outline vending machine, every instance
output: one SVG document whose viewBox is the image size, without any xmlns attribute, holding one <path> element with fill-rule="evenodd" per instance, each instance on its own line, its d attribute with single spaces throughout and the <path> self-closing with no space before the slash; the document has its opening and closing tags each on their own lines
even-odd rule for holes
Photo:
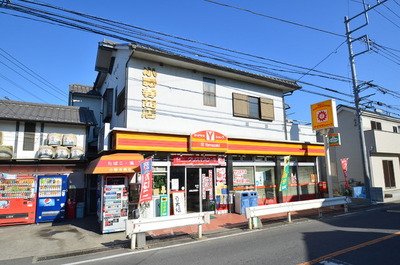
<svg viewBox="0 0 400 265">
<path fill-rule="evenodd" d="M 99 176 L 99 190 L 100 192 L 98 202 L 98 219 L 100 223 L 100 228 L 102 233 L 108 233 L 121 231 L 125 231 L 125 222 L 128 218 L 129 203 L 128 200 L 128 176 Z"/>
<path fill-rule="evenodd" d="M 35 222 L 36 200 L 36 194 L 35 190 L 36 184 L 36 178 L 33 176 L 20 176 L 4 174 L 0 174 L 0 226 L 11 225 L 34 223 Z"/>
<path fill-rule="evenodd" d="M 37 207 L 36 222 L 44 222 L 61 221 L 65 219 L 66 213 L 67 187 L 68 175 L 43 175 L 38 177 Z"/>
</svg>

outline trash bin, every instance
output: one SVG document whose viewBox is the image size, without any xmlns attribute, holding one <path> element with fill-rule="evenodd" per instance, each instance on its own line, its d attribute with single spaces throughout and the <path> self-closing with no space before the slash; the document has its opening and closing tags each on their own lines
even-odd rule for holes
<svg viewBox="0 0 400 265">
<path fill-rule="evenodd" d="M 356 186 L 354 187 L 353 188 L 353 197 L 356 198 L 366 198 L 365 187 L 363 186 Z"/>
<path fill-rule="evenodd" d="M 83 218 L 84 216 L 85 203 L 84 202 L 80 202 L 76 204 L 76 218 Z"/>
<path fill-rule="evenodd" d="M 74 219 L 76 215 L 76 202 L 69 200 L 67 202 L 67 219 Z"/>
<path fill-rule="evenodd" d="M 250 206 L 250 197 L 249 192 L 245 191 L 240 191 L 242 192 L 235 192 L 235 212 L 241 214 L 245 214 L 245 209 Z"/>
<path fill-rule="evenodd" d="M 250 195 L 250 203 L 249 203 L 250 205 L 248 206 L 252 207 L 254 206 L 258 206 L 258 192 L 256 191 L 252 191 L 248 194 Z"/>
</svg>

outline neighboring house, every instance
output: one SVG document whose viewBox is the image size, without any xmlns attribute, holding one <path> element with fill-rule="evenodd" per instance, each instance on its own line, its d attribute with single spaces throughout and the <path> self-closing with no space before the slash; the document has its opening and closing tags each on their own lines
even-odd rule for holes
<svg viewBox="0 0 400 265">
<path fill-rule="evenodd" d="M 77 84 L 73 84 L 69 86 L 69 96 L 68 105 L 70 106 L 83 107 L 93 111 L 96 121 L 100 120 L 101 116 L 101 99 L 102 97 L 98 91 L 93 90 L 93 87 L 84 85 Z M 87 136 L 88 148 L 86 155 L 89 159 L 97 156 L 98 127 L 90 127 L 90 131 Z"/>
<path fill-rule="evenodd" d="M 99 122 L 101 129 L 99 136 L 99 152 L 103 155 L 114 153 L 139 153 L 145 157 L 153 157 L 153 196 L 166 195 L 173 205 L 172 194 L 183 193 L 185 211 L 211 210 L 224 210 L 227 203 L 227 195 L 236 192 L 253 190 L 258 192 L 258 204 L 276 203 L 317 197 L 317 158 L 325 155 L 323 144 L 316 142 L 315 133 L 308 126 L 286 121 L 284 95 L 300 88 L 296 82 L 251 73 L 178 55 L 148 47 L 131 44 L 121 44 L 105 40 L 99 44 L 95 70 L 99 72 L 93 88 L 102 95 L 102 117 Z M 279 192 L 284 156 L 291 156 L 291 173 L 288 190 Z M 109 171 L 102 174 L 124 174 L 124 168 L 114 168 L 114 172 Z M 130 184 L 139 180 L 128 174 Z M 90 173 L 95 166 L 92 162 Z"/>
<path fill-rule="evenodd" d="M 381 188 L 384 194 L 387 198 L 396 195 L 400 195 L 400 147 L 398 144 L 400 141 L 400 119 L 385 115 L 377 111 L 373 112 L 364 110 L 361 116 L 365 138 L 365 144 L 367 156 L 367 162 L 370 168 L 371 187 L 376 188 Z M 333 130 L 334 133 L 340 133 L 341 139 L 341 146 L 331 147 L 331 161 L 335 165 L 338 178 L 339 188 L 343 190 L 344 184 L 344 177 L 340 159 L 345 158 L 349 158 L 348 163 L 348 176 L 351 186 L 360 186 L 364 185 L 364 177 L 359 135 L 355 113 L 355 109 L 344 105 L 337 106 L 338 123 L 338 127 Z"/>
<path fill-rule="evenodd" d="M 85 181 L 84 170 L 87 164 L 85 153 L 87 149 L 87 136 L 90 127 L 97 125 L 92 112 L 86 108 L 44 104 L 14 101 L 8 100 L 0 100 L 0 173 L 15 175 L 29 176 L 34 175 L 55 175 L 62 174 L 69 175 L 70 198 L 80 201 L 84 201 L 85 189 Z"/>
</svg>

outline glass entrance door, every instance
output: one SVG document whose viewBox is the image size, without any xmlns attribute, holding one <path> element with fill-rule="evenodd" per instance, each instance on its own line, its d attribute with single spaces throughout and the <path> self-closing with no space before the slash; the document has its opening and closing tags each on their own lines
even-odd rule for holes
<svg viewBox="0 0 400 265">
<path fill-rule="evenodd" d="M 199 168 L 187 168 L 186 176 L 187 186 L 187 211 L 190 212 L 199 212 L 201 208 L 200 192 L 201 186 L 200 188 Z"/>
<path fill-rule="evenodd" d="M 214 168 L 186 168 L 186 185 L 187 207 L 187 211 L 190 212 L 211 211 L 215 210 L 214 195 Z"/>
</svg>

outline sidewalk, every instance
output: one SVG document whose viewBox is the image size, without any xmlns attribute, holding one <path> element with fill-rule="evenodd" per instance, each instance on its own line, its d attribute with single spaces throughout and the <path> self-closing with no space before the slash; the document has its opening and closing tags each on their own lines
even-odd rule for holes
<svg viewBox="0 0 400 265">
<path fill-rule="evenodd" d="M 129 248 L 130 244 L 130 240 L 125 237 L 125 233 L 121 232 L 106 234 L 100 234 L 100 230 L 95 216 L 89 216 L 81 219 L 67 220 L 63 222 L 55 223 L 46 223 L 0 227 L 0 246 L 1 252 L 0 257 L 0 261 L 23 258 L 34 257 L 39 260 L 65 256 L 93 253 L 110 249 L 121 248 Z M 219 215 L 212 215 L 211 224 L 203 225 L 203 232 L 204 236 L 221 233 L 228 233 L 237 232 L 248 228 L 246 216 L 233 213 Z M 179 228 L 155 231 L 148 234 L 147 239 L 148 245 L 155 245 L 167 241 L 176 240 L 183 237 L 190 238 L 190 234 L 197 233 L 197 226 L 188 226 Z M 293 221 L 299 218 L 318 218 L 318 209 L 293 213 L 292 214 Z M 369 205 L 367 201 L 362 199 L 354 200 L 349 206 L 350 211 L 360 208 L 367 207 L 373 207 L 373 205 Z M 273 216 L 269 216 L 263 223 L 286 223 L 286 214 L 278 214 Z M 328 214 L 339 214 L 343 213 L 343 207 L 337 207 L 334 209 L 327 207 L 323 211 Z"/>
</svg>

